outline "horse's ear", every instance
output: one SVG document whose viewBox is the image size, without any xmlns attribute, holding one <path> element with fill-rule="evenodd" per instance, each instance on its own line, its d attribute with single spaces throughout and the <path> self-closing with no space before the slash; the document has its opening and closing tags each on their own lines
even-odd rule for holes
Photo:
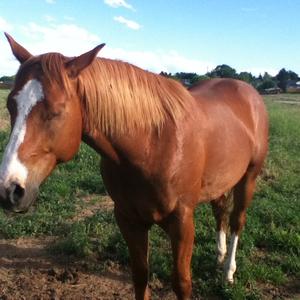
<svg viewBox="0 0 300 300">
<path fill-rule="evenodd" d="M 95 58 L 100 50 L 106 45 L 102 44 L 87 52 L 77 57 L 71 59 L 65 64 L 69 77 L 74 78 L 79 75 L 80 72 L 92 63 Z"/>
<path fill-rule="evenodd" d="M 10 45 L 12 51 L 14 55 L 21 64 L 27 60 L 32 56 L 26 49 L 15 41 L 9 34 L 5 33 L 4 33 Z"/>
</svg>

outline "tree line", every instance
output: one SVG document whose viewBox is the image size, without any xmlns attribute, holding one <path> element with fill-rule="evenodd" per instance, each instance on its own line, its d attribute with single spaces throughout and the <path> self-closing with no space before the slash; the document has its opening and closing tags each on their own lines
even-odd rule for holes
<svg viewBox="0 0 300 300">
<path fill-rule="evenodd" d="M 237 73 L 235 69 L 225 64 L 216 66 L 216 68 L 209 72 L 203 75 L 200 75 L 196 73 L 178 72 L 174 74 L 169 73 L 165 72 L 161 72 L 160 75 L 172 78 L 180 81 L 187 86 L 192 86 L 196 84 L 200 81 L 212 78 L 229 78 L 238 79 L 246 82 L 250 84 L 256 88 L 259 92 L 263 92 L 269 89 L 274 89 L 279 88 L 282 92 L 286 92 L 288 83 L 300 81 L 300 78 L 298 74 L 290 70 L 283 68 L 279 71 L 277 75 L 272 76 L 266 72 L 263 75 L 255 76 L 249 72 L 243 72 Z M 2 76 L 0 79 L 0 83 L 6 83 L 10 84 L 14 82 L 15 76 Z"/>
<path fill-rule="evenodd" d="M 15 78 L 15 76 L 4 76 L 0 77 L 0 82 L 7 83 L 9 83 L 14 82 Z"/>
<path fill-rule="evenodd" d="M 279 88 L 282 92 L 286 92 L 288 83 L 292 81 L 294 82 L 300 81 L 300 78 L 298 74 L 290 70 L 283 68 L 279 71 L 277 75 L 272 76 L 266 72 L 262 75 L 256 76 L 249 72 L 243 72 L 237 73 L 235 69 L 225 64 L 216 66 L 216 68 L 209 72 L 203 75 L 195 73 L 178 72 L 174 74 L 163 72 L 160 73 L 160 75 L 172 78 L 180 81 L 184 84 L 188 86 L 192 86 L 196 84 L 200 81 L 212 78 L 229 78 L 238 79 L 246 82 L 250 84 L 256 88 L 259 92 L 263 92 L 269 89 L 274 89 Z"/>
</svg>

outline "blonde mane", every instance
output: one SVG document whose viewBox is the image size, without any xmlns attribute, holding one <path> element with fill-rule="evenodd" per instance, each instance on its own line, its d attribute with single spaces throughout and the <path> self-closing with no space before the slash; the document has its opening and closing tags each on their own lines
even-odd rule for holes
<svg viewBox="0 0 300 300">
<path fill-rule="evenodd" d="M 159 130 L 161 129 L 167 118 L 169 118 L 176 124 L 182 117 L 186 111 L 187 104 L 192 96 L 180 83 L 144 70 L 125 62 L 101 58 L 97 58 L 92 64 L 81 72 L 78 78 L 78 93 L 83 102 L 84 108 L 84 124 L 91 130 L 100 130 L 106 134 L 110 134 L 131 132 L 137 128 L 141 128 L 147 130 L 155 128 Z M 67 93 L 70 88 L 68 76 L 62 70 L 65 59 L 62 55 L 55 53 L 50 53 L 40 56 L 41 65 L 44 73 L 50 80 L 55 81 L 66 89 Z"/>
</svg>

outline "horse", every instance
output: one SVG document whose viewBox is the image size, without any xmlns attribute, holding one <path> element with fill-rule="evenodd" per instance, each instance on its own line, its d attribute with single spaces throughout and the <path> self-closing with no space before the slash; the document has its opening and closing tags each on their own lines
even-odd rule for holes
<svg viewBox="0 0 300 300">
<path fill-rule="evenodd" d="M 188 90 L 178 82 L 139 68 L 126 62 L 96 57 L 104 44 L 99 45 L 93 49 L 77 57 L 67 57 L 59 53 L 50 53 L 34 56 L 6 33 L 12 52 L 21 65 L 16 75 L 15 84 L 7 99 L 7 105 L 10 115 L 12 129 L 0 168 L 0 185 L 1 205 L 8 211 L 25 212 L 36 201 L 39 186 L 51 173 L 57 164 L 69 161 L 77 152 L 82 140 L 101 155 L 101 174 L 108 193 L 114 202 L 114 213 L 117 223 L 129 249 L 133 283 L 136 299 L 151 299 L 148 284 L 148 232 L 153 224 L 158 224 L 170 238 L 173 258 L 172 287 L 178 299 L 189 299 L 192 291 L 190 268 L 194 239 L 194 210 L 199 203 L 211 202 L 217 225 L 217 261 L 224 264 L 225 277 L 228 282 L 233 282 L 233 275 L 236 270 L 236 254 L 239 237 L 246 221 L 246 211 L 253 197 L 256 180 L 262 168 L 268 149 L 268 117 L 262 98 L 253 87 L 244 82 L 232 79 L 215 79 L 204 81 Z M 225 263 L 227 223 L 230 227 L 231 235 L 228 256 Z M 233 198 L 232 208 L 228 216 L 227 195 L 232 191 Z"/>
</svg>

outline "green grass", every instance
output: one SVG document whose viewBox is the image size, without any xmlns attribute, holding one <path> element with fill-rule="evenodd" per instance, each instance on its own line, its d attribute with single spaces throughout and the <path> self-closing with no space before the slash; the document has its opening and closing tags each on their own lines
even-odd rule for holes
<svg viewBox="0 0 300 300">
<path fill-rule="evenodd" d="M 5 127 L 8 126 L 8 111 L 6 109 L 6 98 L 8 94 L 8 91 L 6 90 L 1 90 L 0 88 L 0 130 Z"/>
<path fill-rule="evenodd" d="M 230 287 L 222 282 L 222 271 L 216 268 L 214 219 L 209 205 L 203 205 L 198 208 L 195 215 L 196 233 L 192 264 L 194 296 L 215 297 L 222 299 L 260 299 L 264 297 L 263 287 L 275 286 L 283 288 L 290 282 L 300 278 L 300 123 L 300 105 L 277 104 L 274 100 L 293 97 L 294 101 L 300 101 L 300 95 L 265 96 L 270 118 L 270 150 L 263 175 L 260 179 L 253 203 L 249 209 L 247 223 L 241 238 L 237 255 L 237 264 L 236 283 Z M 60 237 L 60 242 L 53 247 L 51 251 L 75 255 L 82 257 L 97 256 L 100 262 L 99 267 L 105 267 L 105 261 L 112 260 L 128 266 L 128 254 L 126 246 L 116 225 L 112 212 L 108 211 L 99 211 L 92 216 L 74 221 L 78 208 L 87 205 L 82 201 L 86 196 L 105 193 L 99 170 L 100 159 L 96 153 L 89 149 L 86 145 L 82 145 L 80 151 L 72 161 L 58 167 L 42 187 L 35 213 L 10 218 L 0 211 L 0 235 L 6 239 L 24 236 L 55 235 Z M 150 257 L 151 269 L 151 276 L 159 279 L 164 282 L 169 282 L 171 266 L 171 258 L 169 241 L 161 230 L 154 226 L 150 235 L 151 253 Z M 8 138 L 8 130 L 0 132 L 0 153 L 2 153 Z M 0 117 L 4 118 L 3 106 L 5 92 L 0 91 Z"/>
</svg>

